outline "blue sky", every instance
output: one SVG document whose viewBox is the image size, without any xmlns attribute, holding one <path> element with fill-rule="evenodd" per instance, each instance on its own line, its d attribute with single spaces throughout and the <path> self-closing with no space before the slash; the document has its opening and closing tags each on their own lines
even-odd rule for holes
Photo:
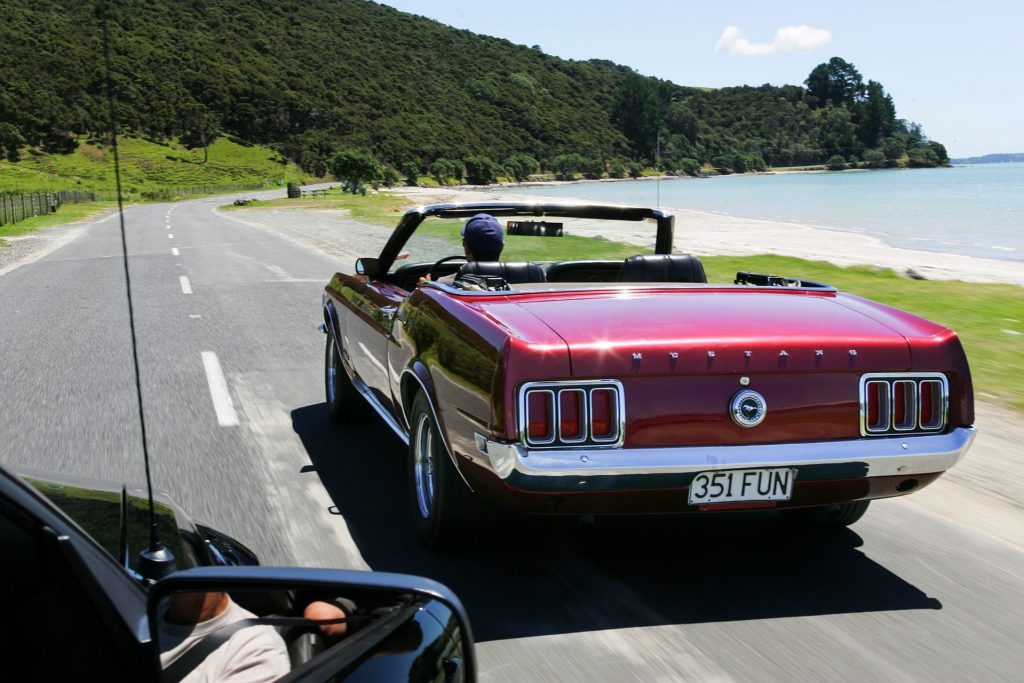
<svg viewBox="0 0 1024 683">
<path fill-rule="evenodd" d="M 487 0 L 385 0 L 385 4 L 453 26 L 531 46 L 539 44 L 546 53 L 572 59 L 602 58 L 627 65 L 639 72 L 686 85 L 717 87 L 734 85 L 801 84 L 814 66 L 837 55 L 853 63 L 866 79 L 878 80 L 893 95 L 899 116 L 920 123 L 929 136 L 944 143 L 953 157 L 1002 152 L 1024 152 L 1024 3 L 1007 0 L 912 2 L 864 0 L 857 3 L 813 2 L 621 0 L 617 1 L 517 0 L 494 2 Z"/>
</svg>

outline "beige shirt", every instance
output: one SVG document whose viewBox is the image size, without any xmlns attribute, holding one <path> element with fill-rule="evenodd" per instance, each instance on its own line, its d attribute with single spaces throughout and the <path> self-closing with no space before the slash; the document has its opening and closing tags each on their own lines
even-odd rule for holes
<svg viewBox="0 0 1024 683">
<path fill-rule="evenodd" d="M 290 661 L 284 640 L 273 627 L 259 625 L 240 629 L 183 679 L 182 683 L 210 683 L 226 681 L 233 683 L 259 683 L 275 681 L 291 671 Z M 161 667 L 166 668 L 208 635 L 226 626 L 245 619 L 256 618 L 254 614 L 231 602 L 227 610 L 213 619 L 194 625 L 180 625 L 167 622 L 161 613 L 159 639 Z"/>
</svg>

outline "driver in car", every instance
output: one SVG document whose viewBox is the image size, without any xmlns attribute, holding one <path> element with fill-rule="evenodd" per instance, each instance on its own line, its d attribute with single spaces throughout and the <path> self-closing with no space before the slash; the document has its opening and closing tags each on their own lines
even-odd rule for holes
<svg viewBox="0 0 1024 683">
<path fill-rule="evenodd" d="M 205 592 L 179 593 L 172 595 L 167 610 L 160 615 L 160 657 L 164 683 L 230 681 L 236 683 L 251 683 L 275 681 L 290 672 L 291 666 L 285 641 L 272 626 L 247 624 L 257 616 L 233 602 L 226 592 Z"/>
<path fill-rule="evenodd" d="M 480 213 L 473 216 L 465 225 L 462 230 L 463 244 L 465 255 L 468 262 L 481 261 L 498 261 L 504 245 L 504 235 L 500 224 L 494 216 L 486 213 Z M 457 273 L 438 278 L 437 282 L 449 285 L 454 283 Z M 423 284 L 431 279 L 429 274 L 419 279 L 419 284 Z"/>
</svg>

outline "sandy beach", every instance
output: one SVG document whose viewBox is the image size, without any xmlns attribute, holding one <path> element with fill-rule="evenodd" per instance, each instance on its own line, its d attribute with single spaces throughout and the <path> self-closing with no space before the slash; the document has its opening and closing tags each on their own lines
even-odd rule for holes
<svg viewBox="0 0 1024 683">
<path fill-rule="evenodd" d="M 877 238 L 858 233 L 784 222 L 740 218 L 712 213 L 689 210 L 682 207 L 664 207 L 676 215 L 675 247 L 681 251 L 701 255 L 740 255 L 775 254 L 829 262 L 840 266 L 869 265 L 906 273 L 909 269 L 923 278 L 1024 285 L 1024 267 L 1022 263 L 892 247 Z M 401 188 L 392 191 L 408 197 L 412 203 L 503 201 L 564 201 L 566 199 L 502 194 L 501 188 L 474 189 L 455 187 L 451 188 Z M 639 231 L 605 236 L 610 239 L 647 246 L 651 243 L 650 234 Z"/>
</svg>

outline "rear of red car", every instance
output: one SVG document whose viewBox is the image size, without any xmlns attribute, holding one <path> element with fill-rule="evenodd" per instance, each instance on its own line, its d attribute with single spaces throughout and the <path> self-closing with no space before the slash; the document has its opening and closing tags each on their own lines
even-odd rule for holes
<svg viewBox="0 0 1024 683">
<path fill-rule="evenodd" d="M 502 297 L 481 297 L 467 304 L 507 331 L 508 337 L 496 375 L 495 408 L 488 430 L 477 431 L 473 459 L 481 467 L 464 467 L 471 484 L 523 511 L 566 513 L 677 512 L 720 509 L 815 506 L 906 494 L 930 483 L 963 456 L 973 437 L 973 397 L 967 361 L 956 335 L 948 329 L 891 308 L 828 289 L 653 286 L 521 293 Z"/>
</svg>

